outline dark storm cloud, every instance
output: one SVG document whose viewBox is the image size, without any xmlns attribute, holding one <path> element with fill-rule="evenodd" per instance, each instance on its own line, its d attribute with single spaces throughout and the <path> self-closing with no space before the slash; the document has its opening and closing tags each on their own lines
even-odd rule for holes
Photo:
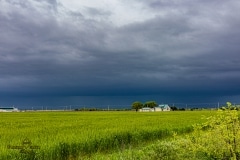
<svg viewBox="0 0 240 160">
<path fill-rule="evenodd" d="M 26 1 L 17 3 L 17 1 L 0 1 L 4 9 L 0 11 L 0 32 L 1 36 L 0 43 L 0 94 L 32 94 L 67 95 L 95 95 L 152 94 L 202 94 L 220 92 L 224 94 L 239 94 L 240 67 L 238 63 L 240 59 L 239 53 L 240 49 L 239 45 L 240 35 L 239 27 L 240 23 L 237 12 L 240 8 L 239 2 L 235 1 L 198 1 L 194 3 L 189 1 L 184 2 L 166 1 L 148 1 L 142 2 L 147 10 L 153 12 L 155 16 L 145 20 L 116 26 L 110 19 L 110 15 L 115 15 L 109 11 L 84 6 L 82 10 L 70 10 L 66 8 L 58 1 Z"/>
</svg>

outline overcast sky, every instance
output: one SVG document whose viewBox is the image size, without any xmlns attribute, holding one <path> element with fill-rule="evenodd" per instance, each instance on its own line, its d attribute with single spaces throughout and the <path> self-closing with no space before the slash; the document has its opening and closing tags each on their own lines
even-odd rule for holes
<svg viewBox="0 0 240 160">
<path fill-rule="evenodd" d="M 0 0 L 0 107 L 2 102 L 6 105 L 22 102 L 19 97 L 29 98 L 34 97 L 39 100 L 28 105 L 41 104 L 40 97 L 60 97 L 64 98 L 89 96 L 98 97 L 98 103 L 103 103 L 99 97 L 118 96 L 126 96 L 129 101 L 138 100 L 135 96 L 153 95 L 170 97 L 169 101 L 185 99 L 189 99 L 193 96 L 209 98 L 218 97 L 231 97 L 240 95 L 240 1 L 236 0 L 147 0 L 86 0 Z M 85 102 L 79 101 L 73 103 L 87 103 L 86 99 Z M 135 99 L 128 98 L 134 95 Z"/>
</svg>

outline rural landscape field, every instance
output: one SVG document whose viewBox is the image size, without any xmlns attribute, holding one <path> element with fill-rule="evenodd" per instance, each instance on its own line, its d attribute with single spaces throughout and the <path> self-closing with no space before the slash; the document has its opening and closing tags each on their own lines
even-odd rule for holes
<svg viewBox="0 0 240 160">
<path fill-rule="evenodd" d="M 130 1 L 122 0 L 8 0 L 0 0 L 0 154 L 0 160 L 240 160 L 240 44 L 240 20 L 239 16 L 240 6 L 240 0 L 134 0 Z"/>
<path fill-rule="evenodd" d="M 206 110 L 208 111 L 192 111 L 156 112 L 143 113 L 130 111 L 121 111 L 109 112 L 105 111 L 99 112 L 29 112 L 7 113 L 1 113 L 0 124 L 1 125 L 0 132 L 0 157 L 5 160 L 14 159 L 37 159 L 41 160 L 68 159 L 121 159 L 119 154 L 121 153 L 138 150 L 142 147 L 150 145 L 160 141 L 164 141 L 173 137 L 174 134 L 182 135 L 191 132 L 193 129 L 192 124 L 201 123 L 205 121 L 203 117 L 211 116 L 216 114 L 216 111 Z M 129 157 L 123 159 L 133 159 Z M 28 143 L 24 143 L 27 139 Z M 31 146 L 35 146 L 35 148 L 31 148 Z M 18 148 L 15 146 L 21 146 Z"/>
</svg>

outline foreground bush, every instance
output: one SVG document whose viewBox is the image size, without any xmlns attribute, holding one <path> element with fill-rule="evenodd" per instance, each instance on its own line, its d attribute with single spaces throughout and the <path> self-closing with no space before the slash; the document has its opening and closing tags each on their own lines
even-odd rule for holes
<svg viewBox="0 0 240 160">
<path fill-rule="evenodd" d="M 179 153 L 171 153 L 168 156 L 169 150 L 168 150 L 166 155 L 171 159 L 171 157 L 176 156 L 173 158 L 185 159 L 189 158 L 190 159 L 219 159 L 223 160 L 224 159 L 229 160 L 227 159 L 235 160 L 240 159 L 240 124 L 238 112 L 237 110 L 232 110 L 232 105 L 228 101 L 227 107 L 222 110 L 218 111 L 217 115 L 209 117 L 206 122 L 200 125 L 195 125 L 193 133 L 189 135 L 184 138 L 177 139 L 175 136 L 175 143 L 172 143 L 170 149 Z M 155 149 L 156 152 L 164 152 L 164 147 L 158 146 L 162 148 Z M 165 145 L 169 146 L 169 144 L 165 141 Z M 163 155 L 163 153 L 160 154 Z M 164 159 L 164 157 L 161 158 Z"/>
<path fill-rule="evenodd" d="M 201 125 L 194 126 L 194 130 L 193 134 L 187 137 L 188 142 L 185 145 L 186 148 L 189 148 L 189 151 L 194 153 L 195 156 L 202 155 L 212 159 L 234 159 L 232 160 L 240 159 L 240 125 L 239 118 L 237 110 L 231 110 L 232 106 L 228 101 L 226 110 L 219 110 L 216 116 L 209 117 L 207 122 Z"/>
</svg>

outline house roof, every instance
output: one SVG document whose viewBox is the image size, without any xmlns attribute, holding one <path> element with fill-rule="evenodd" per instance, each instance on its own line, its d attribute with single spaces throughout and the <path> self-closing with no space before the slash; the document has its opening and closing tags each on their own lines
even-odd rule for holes
<svg viewBox="0 0 240 160">
<path fill-rule="evenodd" d="M 0 109 L 16 109 L 13 107 L 0 107 Z"/>
<path fill-rule="evenodd" d="M 161 104 L 157 107 L 155 108 L 168 108 L 170 106 L 167 104 Z"/>
<path fill-rule="evenodd" d="M 0 107 L 0 110 L 19 110 L 17 108 L 13 107 Z"/>
</svg>

